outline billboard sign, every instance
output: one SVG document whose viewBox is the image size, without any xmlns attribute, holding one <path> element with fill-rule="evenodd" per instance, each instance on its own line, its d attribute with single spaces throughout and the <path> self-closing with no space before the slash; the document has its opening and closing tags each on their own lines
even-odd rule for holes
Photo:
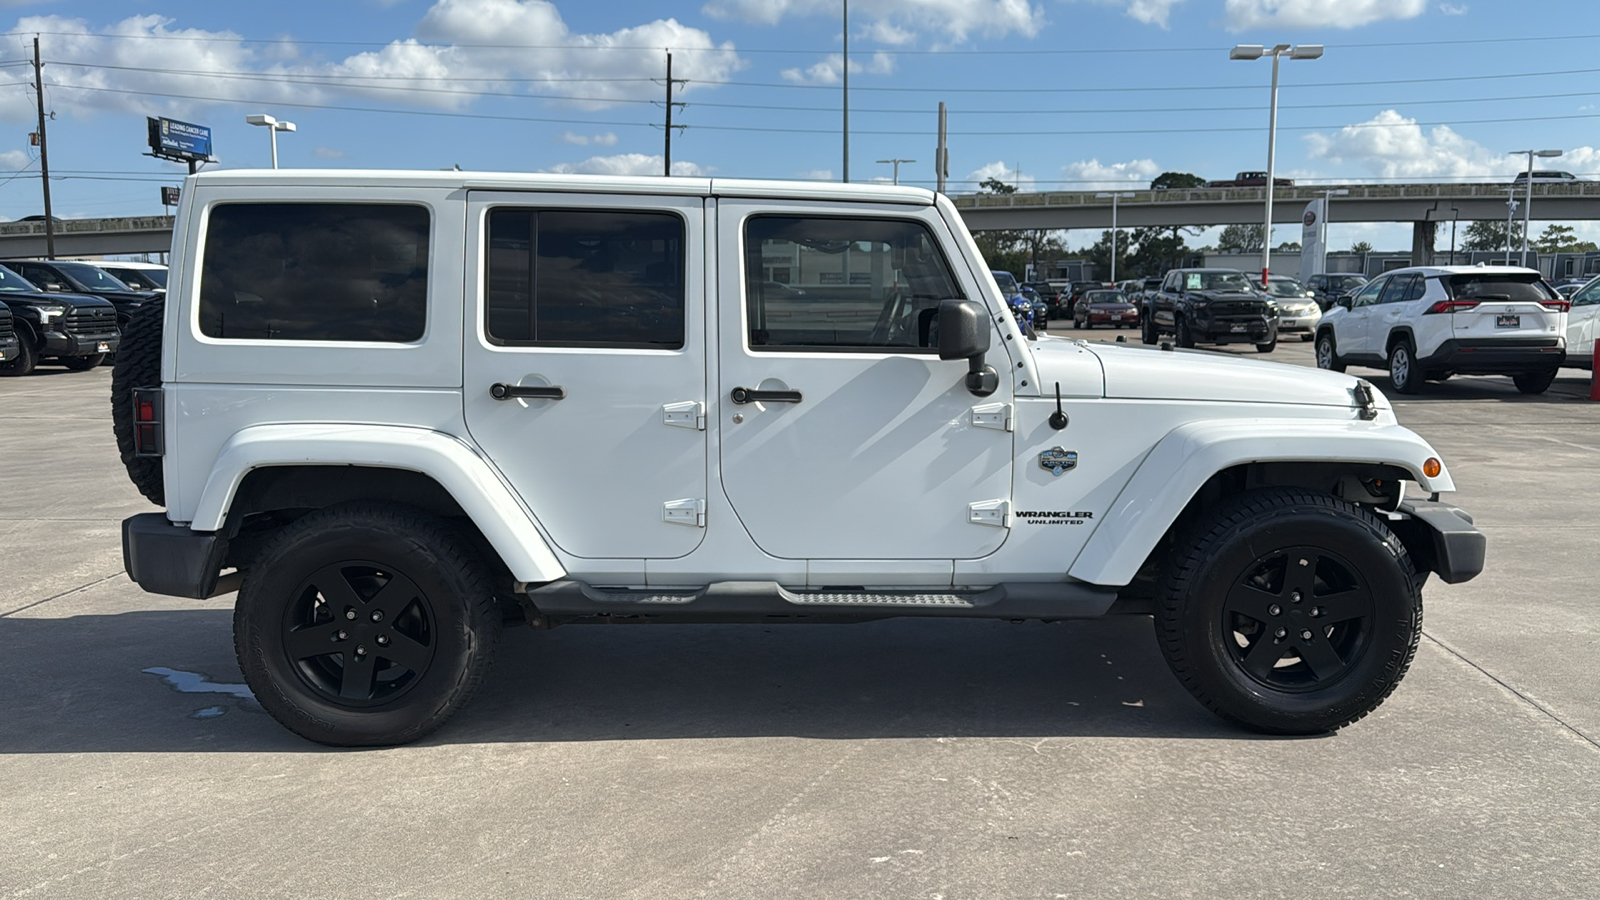
<svg viewBox="0 0 1600 900">
<path fill-rule="evenodd" d="M 161 186 L 160 190 L 161 195 L 162 206 L 174 206 L 178 204 L 181 190 L 177 187 L 167 186 Z"/>
<path fill-rule="evenodd" d="M 163 118 L 147 117 L 149 146 L 153 156 L 178 162 L 207 161 L 212 157 L 211 131 L 209 127 Z"/>
</svg>

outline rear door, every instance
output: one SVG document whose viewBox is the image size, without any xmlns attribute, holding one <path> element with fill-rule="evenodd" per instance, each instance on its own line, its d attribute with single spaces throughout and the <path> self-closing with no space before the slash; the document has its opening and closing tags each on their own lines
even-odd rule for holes
<svg viewBox="0 0 1600 900">
<path fill-rule="evenodd" d="M 1458 340 L 1538 340 L 1564 336 L 1567 315 L 1558 309 L 1544 306 L 1544 302 L 1559 303 L 1561 298 L 1543 282 L 1541 275 L 1531 272 L 1465 273 L 1446 276 L 1445 283 L 1451 299 L 1457 301 L 1451 312 L 1453 337 Z"/>
<path fill-rule="evenodd" d="M 463 361 L 463 390 L 467 428 L 562 551 L 586 558 L 675 558 L 692 552 L 704 535 L 708 448 L 705 426 L 706 352 L 704 317 L 704 201 L 699 197 L 473 192 L 469 198 L 467 257 L 468 314 Z"/>
</svg>

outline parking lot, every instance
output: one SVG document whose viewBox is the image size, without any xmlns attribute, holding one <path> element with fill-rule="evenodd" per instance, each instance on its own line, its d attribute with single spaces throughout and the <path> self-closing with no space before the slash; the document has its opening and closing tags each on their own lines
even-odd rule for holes
<svg viewBox="0 0 1600 900">
<path fill-rule="evenodd" d="M 1600 403 L 1588 403 L 1588 374 L 1567 368 L 1546 395 L 1522 396 L 1506 378 L 1459 377 L 1394 402 L 1401 420 L 1440 449 L 1490 549 L 1485 574 L 1464 585 L 1427 584 L 1425 634 L 1409 677 L 1378 712 L 1333 737 L 1270 740 L 1231 728 L 1197 705 L 1166 670 L 1145 617 L 1052 624 L 919 619 L 852 625 L 508 629 L 488 686 L 461 715 L 421 744 L 379 751 L 334 751 L 298 739 L 256 708 L 243 688 L 231 645 L 231 595 L 200 603 L 144 594 L 122 575 L 119 520 L 150 509 L 123 475 L 109 424 L 109 368 L 77 373 L 50 366 L 0 387 L 0 751 L 0 897 L 927 897 L 1592 897 L 1600 880 L 1600 667 Z M 1311 344 L 1289 341 L 1265 359 L 1312 366 Z M 1137 342 L 1134 330 L 1050 333 Z M 1210 351 L 1259 357 L 1248 344 Z M 1383 372 L 1351 368 L 1386 390 Z"/>
</svg>

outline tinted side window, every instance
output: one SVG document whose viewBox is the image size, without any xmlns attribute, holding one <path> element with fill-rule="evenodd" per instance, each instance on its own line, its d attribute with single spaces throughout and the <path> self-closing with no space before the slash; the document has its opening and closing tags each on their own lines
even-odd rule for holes
<svg viewBox="0 0 1600 900">
<path fill-rule="evenodd" d="M 745 227 L 745 274 L 749 323 L 749 344 L 752 349 L 849 349 L 932 348 L 938 337 L 932 326 L 941 300 L 963 297 L 931 231 L 921 223 L 913 220 L 762 216 L 750 218 Z M 790 284 L 779 289 L 762 276 L 765 268 L 783 266 L 794 272 Z"/>
<path fill-rule="evenodd" d="M 210 212 L 201 276 L 199 309 L 201 333 L 213 338 L 326 341 L 411 342 L 421 339 L 425 330 L 430 213 L 424 206 L 408 205 L 310 203 L 246 204 L 219 205 Z"/>
<path fill-rule="evenodd" d="M 685 223 L 672 213 L 499 208 L 489 214 L 486 333 L 493 343 L 514 345 L 595 346 L 677 349 L 685 344 Z"/>
<path fill-rule="evenodd" d="M 1398 275 L 1390 278 L 1378 302 L 1386 304 L 1406 300 L 1412 286 L 1417 280 L 1418 276 L 1414 275 Z"/>
<path fill-rule="evenodd" d="M 1583 306 L 1600 304 L 1600 278 L 1586 285 L 1573 295 L 1571 301 L 1573 306 Z"/>
<path fill-rule="evenodd" d="M 1366 306 L 1376 302 L 1380 291 L 1382 291 L 1388 279 L 1381 278 L 1362 287 L 1354 296 L 1352 300 L 1352 307 Z"/>
</svg>

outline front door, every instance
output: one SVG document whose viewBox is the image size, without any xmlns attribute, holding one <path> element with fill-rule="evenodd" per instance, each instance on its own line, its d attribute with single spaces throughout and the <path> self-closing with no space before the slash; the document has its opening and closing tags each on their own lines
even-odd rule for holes
<svg viewBox="0 0 1600 900">
<path fill-rule="evenodd" d="M 723 487 L 740 521 L 759 547 L 776 557 L 819 560 L 946 560 L 984 556 L 1005 542 L 1012 464 L 1010 361 L 998 332 L 987 360 L 1001 371 L 999 392 L 978 398 L 965 388 L 966 361 L 941 361 L 937 356 L 936 309 L 943 298 L 982 298 L 971 269 L 941 252 L 949 233 L 934 209 L 890 206 L 846 216 L 816 204 L 758 205 L 724 199 L 717 212 L 719 240 L 719 421 Z"/>
<path fill-rule="evenodd" d="M 1352 298 L 1349 309 L 1335 323 L 1335 341 L 1338 353 L 1342 356 L 1384 354 L 1384 347 L 1373 348 L 1370 341 L 1371 318 L 1375 313 L 1380 295 L 1388 279 L 1382 276 L 1359 289 Z"/>
<path fill-rule="evenodd" d="M 469 201 L 466 281 L 469 296 L 463 368 L 465 416 L 471 434 L 525 502 L 558 548 L 574 556 L 596 558 L 675 558 L 692 552 L 704 535 L 708 448 L 705 417 L 706 351 L 704 328 L 704 201 L 699 198 L 473 192 Z"/>
</svg>

